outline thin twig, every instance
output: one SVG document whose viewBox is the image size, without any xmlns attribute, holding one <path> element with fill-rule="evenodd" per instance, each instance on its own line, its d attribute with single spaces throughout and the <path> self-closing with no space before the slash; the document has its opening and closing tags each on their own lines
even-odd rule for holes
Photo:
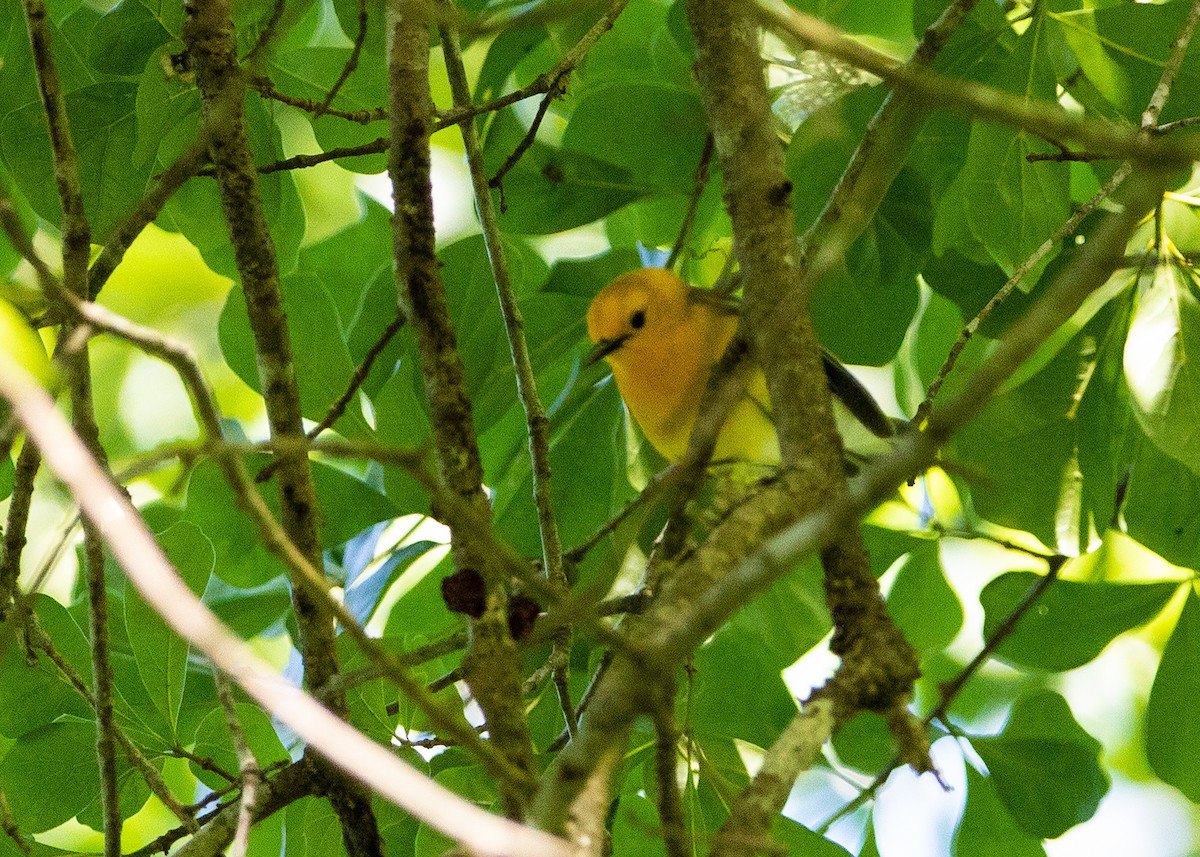
<svg viewBox="0 0 1200 857">
<path fill-rule="evenodd" d="M 655 774 L 658 808 L 664 846 L 668 857 L 685 857 L 694 853 L 685 821 L 677 774 L 679 755 L 679 731 L 674 717 L 675 689 L 673 681 L 663 685 L 660 703 L 655 709 L 653 718 L 655 733 L 654 744 Z"/>
<path fill-rule="evenodd" d="M 487 187 L 498 189 L 500 198 L 499 208 L 501 213 L 506 213 L 507 207 L 503 182 L 507 173 L 513 169 L 535 141 L 538 132 L 552 102 L 565 92 L 567 76 L 565 72 L 554 80 L 539 105 L 530 126 L 521 140 L 492 177 L 487 180 Z"/>
<path fill-rule="evenodd" d="M 982 324 L 1040 262 L 1066 237 L 1073 233 L 1083 221 L 1111 196 L 1130 174 L 1132 167 L 1127 161 L 1119 167 L 1100 190 L 1084 203 L 1050 236 L 1019 265 L 1007 281 L 962 330 L 949 352 L 941 368 L 930 385 L 925 398 L 918 407 L 910 424 L 919 428 L 926 421 L 936 398 L 949 374 L 953 369 L 965 348 Z"/>
<path fill-rule="evenodd" d="M 84 299 L 88 294 L 88 269 L 91 231 L 84 204 L 76 150 L 52 48 L 44 0 L 25 0 L 24 9 L 40 97 L 48 126 L 57 192 L 61 209 L 63 276 L 66 291 Z M 109 646 L 107 594 L 104 583 L 104 553 L 99 534 L 89 525 L 85 526 L 84 569 L 88 594 L 89 638 L 92 658 L 96 720 L 96 747 L 100 777 L 100 804 L 102 809 L 105 857 L 119 857 L 123 817 L 120 809 L 117 777 L 112 665 Z M 68 377 L 74 427 L 91 453 L 103 467 L 105 455 L 100 443 L 92 402 L 89 358 L 86 346 L 73 353 L 68 350 L 62 354 Z M 73 327 L 65 324 L 60 342 L 73 340 Z"/>
<path fill-rule="evenodd" d="M 213 676 L 219 701 L 224 712 L 226 722 L 239 764 L 239 778 L 242 788 L 239 804 L 238 818 L 233 839 L 228 850 L 230 857 L 246 857 L 251 823 L 258 790 L 262 777 L 257 760 L 247 743 L 240 719 L 237 714 L 229 681 L 223 672 L 214 667 Z"/>
<path fill-rule="evenodd" d="M 695 173 L 693 190 L 689 200 L 689 204 L 675 242 L 664 266 L 668 270 L 674 269 L 690 235 L 698 209 L 701 198 L 708 184 L 710 163 L 714 148 L 713 138 L 711 134 L 706 135 L 704 146 Z"/>
<path fill-rule="evenodd" d="M 362 361 L 356 368 L 345 391 L 341 395 L 331 406 L 323 419 L 305 433 L 311 441 L 325 430 L 333 426 L 341 417 L 369 375 L 375 361 L 396 334 L 406 323 L 406 318 L 401 310 L 397 314 L 367 351 Z M 271 462 L 260 471 L 255 478 L 255 482 L 262 483 L 270 479 L 278 466 L 277 462 Z"/>
<path fill-rule="evenodd" d="M 339 76 L 320 105 L 313 115 L 314 122 L 327 112 L 336 96 L 355 69 L 357 68 L 362 49 L 366 39 L 368 24 L 368 14 L 366 0 L 358 0 L 358 32 L 353 45 L 352 51 Z"/>
<path fill-rule="evenodd" d="M 313 114 L 314 121 L 322 115 L 329 115 L 363 125 L 387 119 L 387 112 L 383 107 L 353 111 L 340 110 L 329 107 L 328 99 L 320 101 L 287 95 L 277 90 L 268 77 L 255 77 L 251 82 L 254 89 L 263 97 Z M 331 90 L 331 95 L 336 95 L 335 91 Z M 347 74 L 344 68 L 343 73 Z"/>
<path fill-rule="evenodd" d="M 543 570 L 549 583 L 565 593 L 570 587 L 565 569 L 561 539 L 553 505 L 551 481 L 549 421 L 540 397 L 524 328 L 524 322 L 512 283 L 503 238 L 484 168 L 482 147 L 474 119 L 468 118 L 460 123 L 475 199 L 514 368 L 518 395 L 525 413 L 534 500 L 538 518 Z M 443 27 L 441 37 L 453 99 L 456 106 L 469 104 L 471 98 L 458 33 Z M 574 712 L 568 688 L 570 629 L 564 626 L 553 638 L 553 649 L 550 659 L 555 666 L 554 681 L 567 727 L 573 728 Z M 547 95 L 548 100 L 559 87 L 556 83 Z"/>
</svg>

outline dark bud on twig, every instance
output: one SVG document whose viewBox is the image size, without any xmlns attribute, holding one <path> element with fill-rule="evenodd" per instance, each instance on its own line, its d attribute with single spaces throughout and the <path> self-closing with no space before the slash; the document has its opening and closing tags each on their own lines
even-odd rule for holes
<svg viewBox="0 0 1200 857">
<path fill-rule="evenodd" d="M 462 613 L 477 619 L 484 614 L 486 603 L 485 582 L 480 572 L 472 568 L 463 568 L 442 580 L 441 593 L 446 606 L 453 612 Z"/>
</svg>

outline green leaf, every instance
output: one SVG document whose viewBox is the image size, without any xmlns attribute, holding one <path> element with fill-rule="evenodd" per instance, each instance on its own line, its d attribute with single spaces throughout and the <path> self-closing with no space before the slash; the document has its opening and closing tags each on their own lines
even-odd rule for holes
<svg viewBox="0 0 1200 857">
<path fill-rule="evenodd" d="M 256 587 L 244 588 L 232 586 L 214 574 L 209 580 L 202 600 L 216 615 L 240 636 L 247 639 L 253 638 L 284 619 L 292 607 L 290 586 L 284 576 L 275 577 Z"/>
<path fill-rule="evenodd" d="M 162 166 L 170 162 L 194 139 L 199 127 L 200 99 L 198 89 L 176 74 L 170 73 L 163 67 L 170 64 L 170 48 L 164 48 L 147 61 L 138 83 L 136 102 L 137 130 L 137 143 L 133 155 L 134 164 L 150 163 L 158 155 Z M 189 133 L 176 137 L 181 130 Z"/>
<path fill-rule="evenodd" d="M 1131 394 L 1132 410 L 1149 439 L 1165 453 L 1200 473 L 1200 432 L 1197 428 L 1200 411 L 1200 371 L 1189 355 L 1200 353 L 1200 303 L 1195 296 L 1197 281 L 1190 271 L 1168 261 L 1156 266 L 1153 283 L 1139 298 L 1130 326 L 1124 354 L 1124 370 Z"/>
<path fill-rule="evenodd" d="M 246 588 L 258 587 L 285 571 L 283 566 L 259 543 L 256 526 L 237 508 L 237 502 L 215 463 L 205 462 L 195 468 L 189 480 L 184 519 L 196 525 L 210 541 L 216 554 L 215 572 L 227 583 Z M 321 509 L 338 512 L 328 516 L 321 530 L 322 546 L 327 548 L 338 545 L 375 523 L 395 517 L 396 511 L 387 499 L 361 480 L 327 465 L 312 461 L 313 479 Z M 268 506 L 278 515 L 277 490 L 270 484 L 257 486 Z M 271 460 L 266 456 L 249 456 L 246 462 L 252 474 Z"/>
<path fill-rule="evenodd" d="M 616 166 L 629 173 L 638 182 L 683 195 L 691 191 L 706 135 L 705 121 L 699 98 L 690 92 L 653 84 L 623 84 L 590 90 L 581 99 L 573 111 L 562 140 L 563 150 L 585 155 Z"/>
<path fill-rule="evenodd" d="M 195 731 L 193 752 L 198 758 L 211 762 L 223 772 L 238 777 L 239 763 L 224 709 L 215 705 Z M 234 707 L 247 745 L 257 760 L 260 770 L 278 762 L 287 761 L 289 757 L 272 725 L 269 715 L 255 705 L 236 702 Z M 202 767 L 193 761 L 189 763 L 193 774 L 208 787 L 215 790 L 226 788 L 231 783 L 220 774 Z"/>
<path fill-rule="evenodd" d="M 967 800 L 965 809 L 955 835 L 954 850 L 955 857 L 1047 857 L 1039 837 L 1032 836 L 1017 825 L 998 795 L 994 781 L 979 774 L 968 763 L 966 767 L 967 785 Z"/>
<path fill-rule="evenodd" d="M 1200 666 L 1197 662 L 1197 654 L 1200 650 L 1200 603 L 1194 591 L 1189 591 L 1174 630 L 1163 651 L 1147 705 L 1146 722 L 1146 752 L 1151 768 L 1165 782 L 1177 788 L 1193 802 L 1200 802 L 1200 756 L 1195 751 L 1200 744 L 1200 713 L 1195 702 L 1200 696 Z"/>
<path fill-rule="evenodd" d="M 8 498 L 12 492 L 15 466 L 11 457 L 5 455 L 0 457 L 0 501 Z"/>
<path fill-rule="evenodd" d="M 183 694 L 189 648 L 189 644 L 170 629 L 156 611 L 144 602 L 132 584 L 126 582 L 124 603 L 127 634 L 142 682 L 151 700 L 173 729 L 176 725 Z M 211 543 L 195 525 L 184 522 L 175 525 L 158 537 L 159 543 L 188 586 L 199 596 L 215 565 L 215 554 Z"/>
<path fill-rule="evenodd" d="M 666 850 L 661 836 L 651 832 L 660 829 L 661 825 L 656 806 L 649 799 L 636 793 L 624 792 L 619 797 L 612 822 L 613 854 L 635 854 L 647 857 L 666 857 Z"/>
<path fill-rule="evenodd" d="M 200 251 L 207 265 L 217 274 L 240 280 L 217 185 L 213 180 L 194 180 L 186 183 L 171 197 L 157 221 L 163 228 L 183 233 Z M 304 213 L 294 179 L 287 171 L 276 171 L 257 176 L 266 225 L 270 229 L 279 270 L 286 273 L 294 268 L 305 229 Z M 271 112 L 258 98 L 248 97 L 246 105 L 246 127 L 256 164 L 272 163 L 284 157 L 280 132 Z M 163 134 L 157 169 L 161 170 L 196 139 L 196 126 L 190 121 L 185 121 Z"/>
<path fill-rule="evenodd" d="M 963 610 L 957 596 L 947 581 L 940 560 L 938 543 L 930 541 L 918 545 L 906 558 L 899 570 L 887 598 L 888 609 L 907 639 L 919 653 L 943 649 L 955 638 L 963 623 Z"/>
<path fill-rule="evenodd" d="M 1003 732 L 995 738 L 972 738 L 971 743 L 987 766 L 998 796 L 1015 822 L 1025 833 L 1038 838 L 1056 838 L 1072 827 L 1091 818 L 1109 787 L 1109 778 L 1098 763 L 1100 744 L 1075 721 L 1065 700 L 1056 693 L 1042 691 L 1018 699 Z"/>
<path fill-rule="evenodd" d="M 1017 388 L 996 396 L 949 444 L 949 457 L 971 481 L 971 496 L 980 515 L 996 523 L 1028 531 L 1049 545 L 1055 544 L 1058 512 L 1074 451 L 1074 428 L 1070 414 L 1082 367 L 1090 355 L 1090 341 L 1082 335 L 1058 353 L 1044 369 Z"/>
<path fill-rule="evenodd" d="M 748 637 L 761 641 L 763 657 L 781 670 L 789 666 L 823 639 L 832 626 L 824 595 L 822 570 L 817 558 L 810 557 L 735 614 L 730 624 L 744 632 Z"/>
<path fill-rule="evenodd" d="M 496 190 L 496 202 L 501 212 L 500 223 L 504 230 L 520 234 L 544 234 L 562 231 L 593 222 L 624 205 L 653 191 L 652 187 L 640 182 L 628 171 L 584 154 L 535 142 L 503 179 L 503 196 Z M 525 131 L 511 110 L 504 110 L 493 121 L 485 141 L 485 171 L 493 177 L 525 136 Z"/>
<path fill-rule="evenodd" d="M 1012 633 L 998 647 L 996 655 L 1006 661 L 1026 668 L 1059 671 L 1073 669 L 1091 661 L 1118 635 L 1145 624 L 1160 613 L 1179 586 L 1174 582 L 1135 584 L 1099 582 L 1085 583 L 1056 579 L 1023 616 Z M 984 636 L 990 635 L 1036 583 L 1040 576 L 1030 572 L 1007 572 L 989 583 L 979 597 L 985 612 Z"/>
<path fill-rule="evenodd" d="M 309 273 L 286 276 L 280 284 L 287 321 L 296 379 L 300 389 L 301 413 L 309 420 L 319 423 L 348 388 L 355 369 L 352 363 L 333 301 L 323 283 Z M 241 289 L 235 288 L 230 291 L 219 325 L 220 341 L 227 363 L 247 385 L 260 392 L 256 345 L 247 312 L 245 296 Z M 343 415 L 333 426 L 351 438 L 371 437 L 373 432 L 363 416 L 357 400 L 351 400 Z"/>
<path fill-rule="evenodd" d="M 1129 122 L 1137 123 L 1158 82 L 1175 33 L 1179 32 L 1187 13 L 1187 3 L 1173 2 L 1161 4 L 1113 4 L 1107 8 L 1069 9 L 1051 16 L 1062 32 L 1088 79 L 1118 110 Z M 1199 47 L 1193 42 L 1189 48 L 1161 118 L 1165 122 L 1195 114 L 1200 106 L 1200 78 L 1194 61 Z"/>
<path fill-rule="evenodd" d="M 972 126 L 965 165 L 947 194 L 958 197 L 960 203 L 938 207 L 934 230 L 936 253 L 955 246 L 974 259 L 963 230 L 982 245 L 993 260 L 1008 273 L 1032 254 L 1069 216 L 1069 169 L 1066 163 L 1027 161 L 1028 154 L 1052 151 L 1050 147 L 1027 132 L 979 122 Z M 993 85 L 1017 94 L 1020 99 L 1030 102 L 1055 100 L 1057 82 L 1041 35 L 1046 16 L 1039 13 L 1018 41 L 1016 50 L 990 81 Z M 1040 266 L 1030 273 L 1030 282 L 1040 273 Z"/>
<path fill-rule="evenodd" d="M 92 29 L 88 47 L 88 61 L 100 72 L 118 75 L 135 75 L 141 73 L 147 61 L 157 48 L 172 38 L 160 19 L 142 2 L 135 0 L 124 0 L 102 16 Z"/>
<path fill-rule="evenodd" d="M 70 720 L 45 725 L 23 735 L 0 762 L 0 780 L 14 821 L 18 829 L 26 833 L 38 833 L 55 827 L 80 813 L 99 793 L 99 771 L 95 754 L 96 727 L 91 723 Z"/>
<path fill-rule="evenodd" d="M 841 846 L 786 816 L 778 815 L 772 822 L 771 837 L 784 846 L 787 854 L 802 854 L 806 857 L 849 857 L 849 852 Z"/>
<path fill-rule="evenodd" d="M 692 722 L 697 731 L 724 737 L 735 737 L 763 747 L 769 746 L 797 712 L 796 704 L 782 680 L 779 669 L 765 656 L 757 639 L 743 630 L 730 627 L 721 631 L 705 646 L 697 650 L 694 659 L 696 675 L 691 708 Z"/>
<path fill-rule="evenodd" d="M 363 579 L 347 580 L 344 601 L 346 607 L 359 623 L 365 624 L 378 603 L 379 599 L 389 586 L 414 562 L 436 547 L 437 543 L 423 540 L 409 544 L 395 550 L 382 564 Z"/>
<path fill-rule="evenodd" d="M 136 144 L 136 86 L 121 81 L 94 84 L 69 93 L 66 97 L 68 117 L 76 147 L 85 213 L 91 225 L 93 242 L 102 242 L 131 211 L 141 198 L 151 174 L 150 164 L 136 165 L 131 156 Z M 62 218 L 51 155 L 48 126 L 40 103 L 34 103 L 8 114 L 0 125 L 0 150 L 18 186 L 40 216 L 58 226 Z"/>
<path fill-rule="evenodd" d="M 865 772 L 880 772 L 896 754 L 896 744 L 883 717 L 873 712 L 863 711 L 853 717 L 834 734 L 833 742 L 839 761 Z"/>
<path fill-rule="evenodd" d="M 39 654 L 33 663 L 26 660 L 23 643 L 14 632 L 12 623 L 6 623 L 0 630 L 0 734 L 14 738 L 34 729 L 49 724 L 63 714 L 81 718 L 92 718 L 93 711 L 45 654 Z M 89 648 L 83 633 L 63 606 L 44 594 L 34 594 L 31 605 L 39 622 L 59 653 L 86 681 L 90 681 L 91 667 Z"/>
</svg>

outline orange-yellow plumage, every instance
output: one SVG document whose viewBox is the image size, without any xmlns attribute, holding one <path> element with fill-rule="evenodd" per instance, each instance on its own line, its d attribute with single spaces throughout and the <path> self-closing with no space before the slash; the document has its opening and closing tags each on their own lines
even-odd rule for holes
<svg viewBox="0 0 1200 857">
<path fill-rule="evenodd" d="M 650 268 L 631 271 L 615 279 L 596 295 L 586 316 L 589 335 L 609 364 L 625 404 L 651 444 L 670 461 L 683 457 L 708 378 L 736 331 L 737 318 L 733 309 L 709 298 L 708 293 L 688 286 L 675 274 L 664 269 Z M 765 379 L 760 369 L 748 368 L 743 397 L 732 408 L 718 436 L 713 460 L 731 459 L 777 465 L 780 455 L 775 431 L 770 419 Z"/>
</svg>

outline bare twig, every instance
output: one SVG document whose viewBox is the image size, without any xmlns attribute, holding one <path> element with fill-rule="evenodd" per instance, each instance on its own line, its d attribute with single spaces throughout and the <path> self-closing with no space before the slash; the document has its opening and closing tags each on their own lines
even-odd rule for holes
<svg viewBox="0 0 1200 857">
<path fill-rule="evenodd" d="M 552 500 L 549 421 L 540 397 L 524 328 L 524 322 L 513 287 L 502 235 L 484 168 L 482 147 L 474 119 L 467 118 L 460 123 L 478 212 L 515 372 L 518 395 L 525 413 L 534 500 L 537 511 L 544 574 L 551 585 L 564 592 L 569 590 L 561 540 Z M 564 626 L 554 638 L 550 660 L 555 665 L 554 680 L 567 729 L 573 728 L 574 712 L 569 693 L 568 677 L 570 642 L 570 629 Z M 470 91 L 457 32 L 443 28 L 441 32 L 442 45 L 455 106 L 470 104 Z M 546 96 L 549 100 L 557 90 L 557 82 Z"/>
<path fill-rule="evenodd" d="M 962 330 L 949 352 L 941 368 L 930 385 L 926 396 L 917 409 L 910 423 L 917 428 L 923 425 L 941 388 L 967 345 L 983 323 L 1041 261 L 1067 236 L 1073 233 L 1078 226 L 1112 195 L 1130 174 L 1132 167 L 1127 161 L 1117 169 L 1101 189 L 1087 201 L 1028 257 L 1018 266 L 1002 288 L 987 302 Z"/>
<path fill-rule="evenodd" d="M 240 720 L 236 711 L 228 678 L 217 668 L 213 674 L 218 696 L 238 759 L 240 779 L 242 790 L 239 802 L 238 820 L 233 839 L 228 851 L 230 857 L 246 857 L 251 823 L 258 790 L 262 777 L 257 760 L 247 744 Z"/>
<path fill-rule="evenodd" d="M 714 150 L 712 134 L 708 134 L 695 172 L 694 187 L 689 199 L 689 204 L 675 242 L 664 266 L 667 269 L 673 269 L 683 250 L 690 235 L 701 198 L 708 184 L 710 162 Z"/>
<path fill-rule="evenodd" d="M 358 32 L 354 42 L 352 50 L 339 76 L 318 108 L 314 113 L 313 120 L 317 120 L 329 110 L 330 106 L 345 83 L 357 67 L 363 46 L 366 39 L 368 24 L 368 14 L 366 0 L 358 0 Z"/>
</svg>

